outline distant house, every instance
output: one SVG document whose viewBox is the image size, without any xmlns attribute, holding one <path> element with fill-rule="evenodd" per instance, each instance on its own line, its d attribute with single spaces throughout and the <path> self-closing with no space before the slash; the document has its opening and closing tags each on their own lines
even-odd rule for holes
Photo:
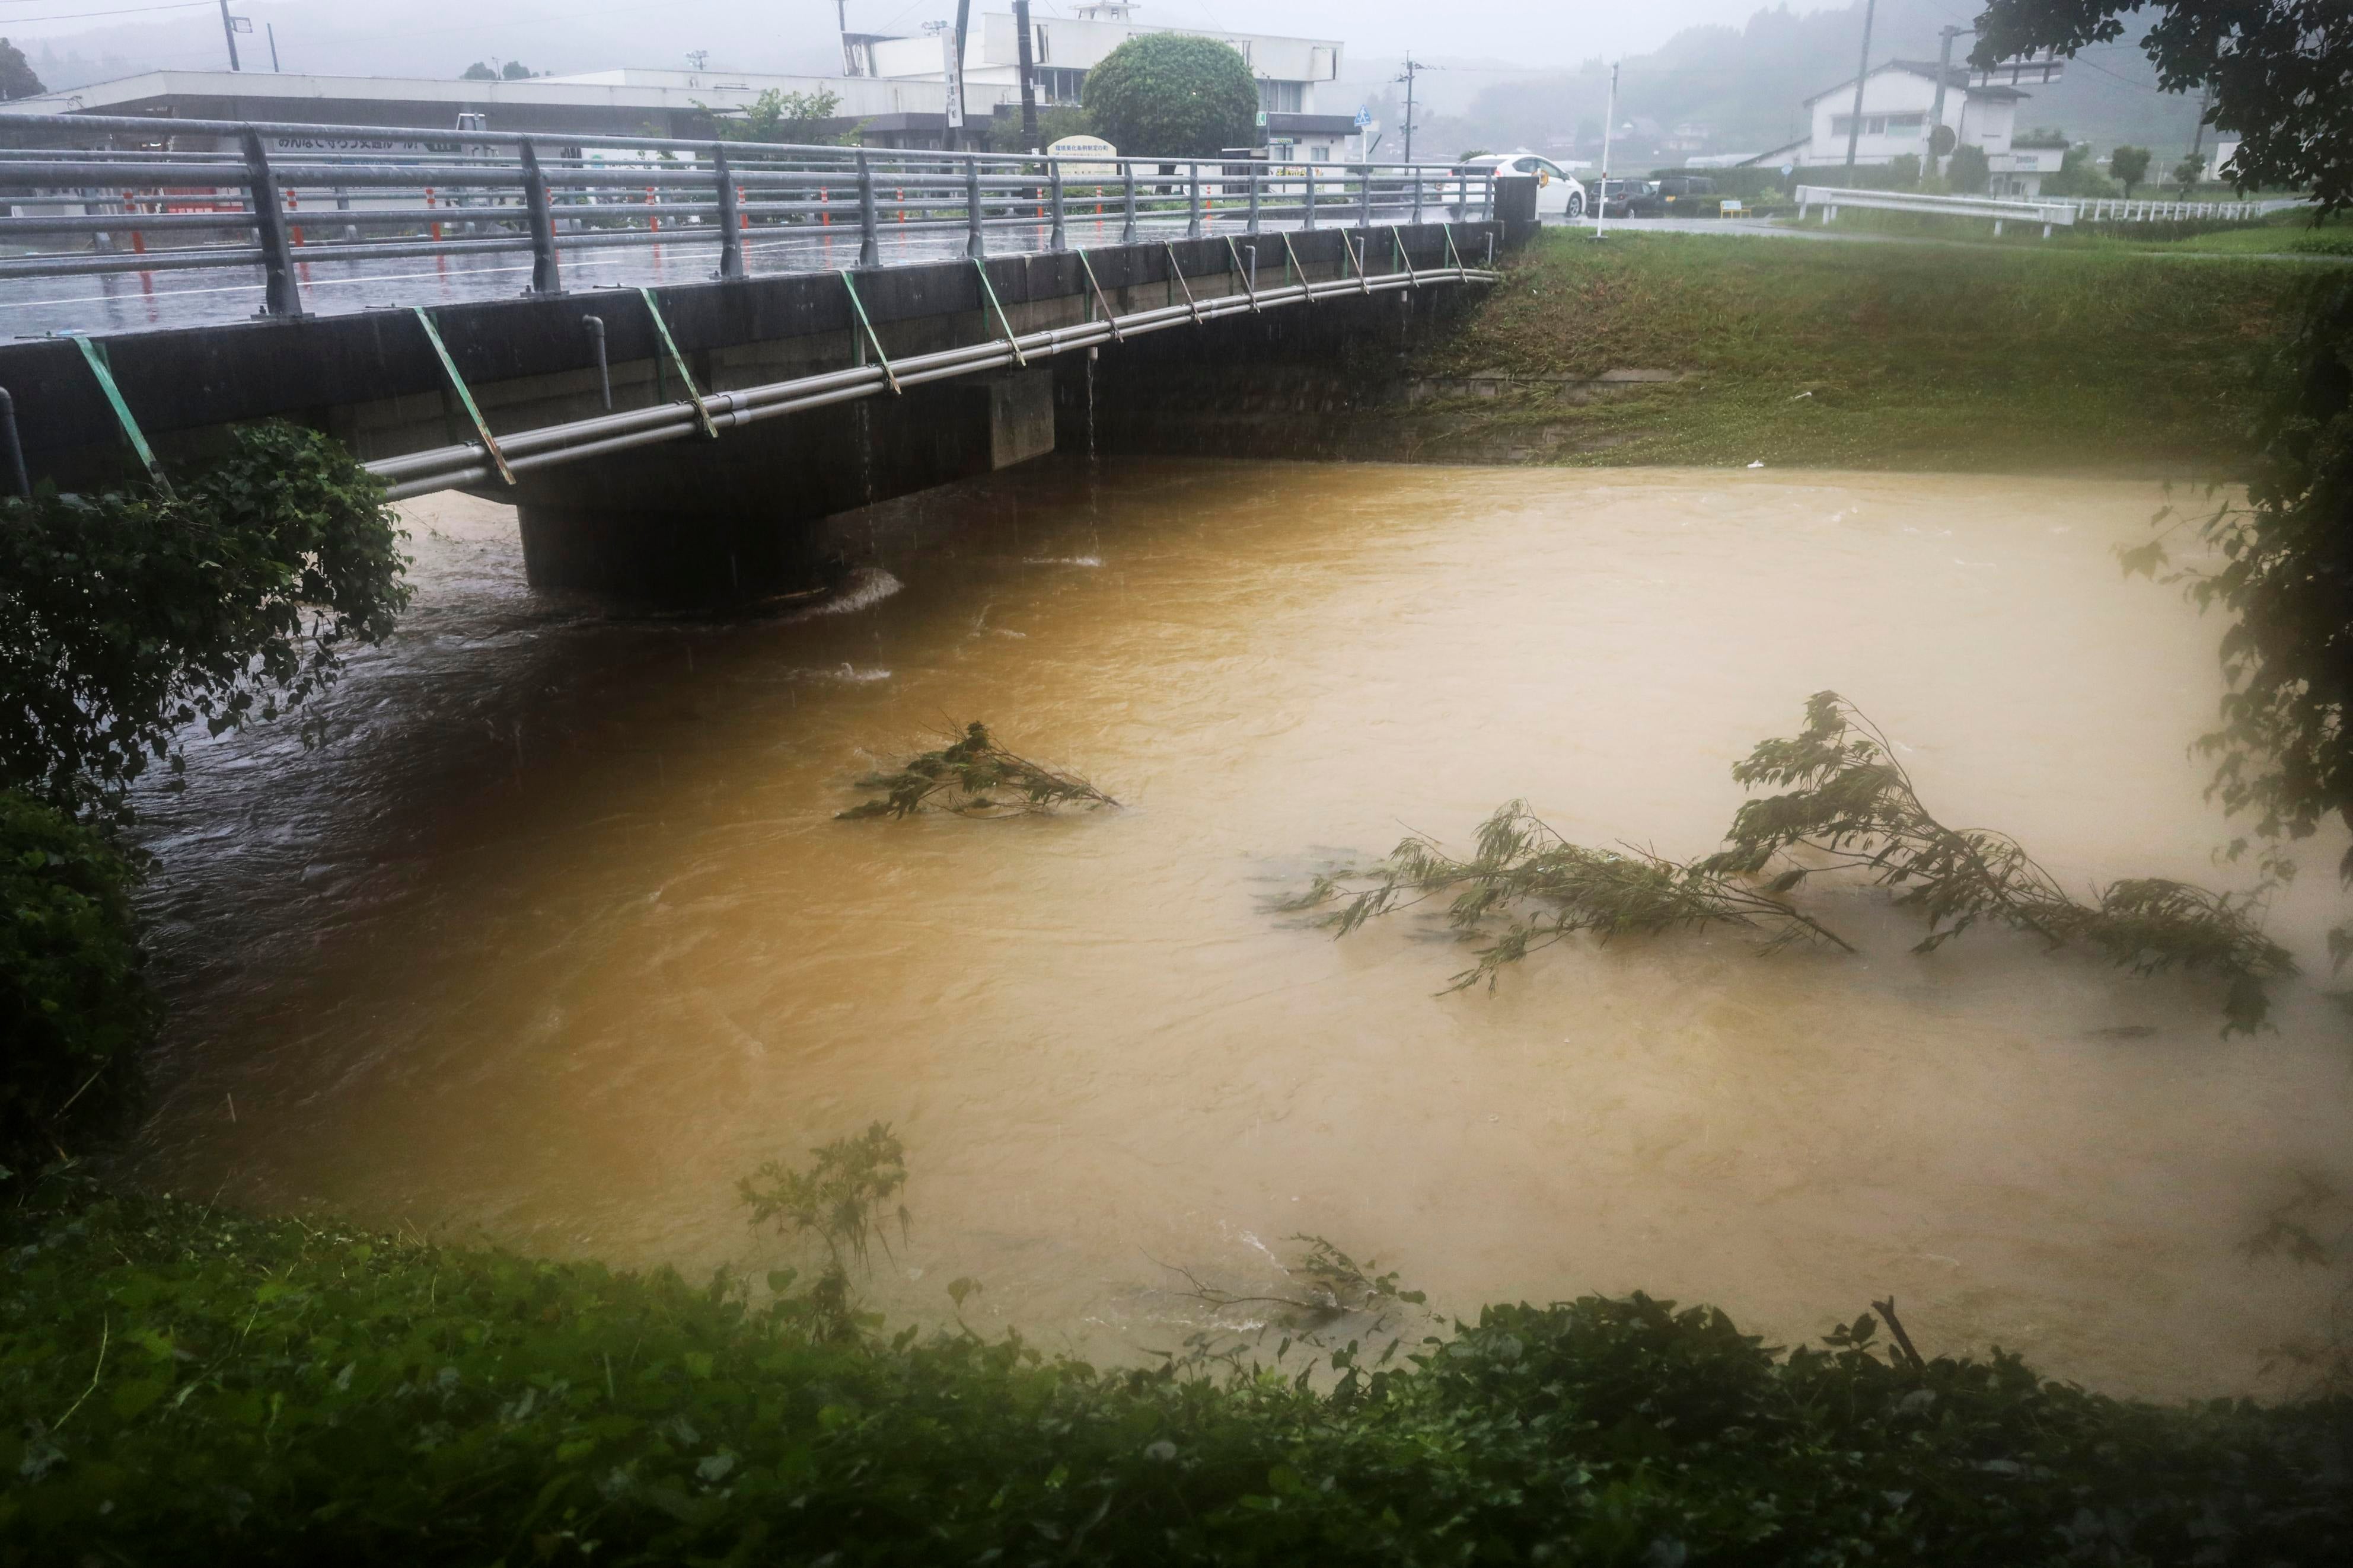
<svg viewBox="0 0 2353 1568">
<path fill-rule="evenodd" d="M 1854 78 L 1804 100 L 1810 121 L 1809 135 L 1746 160 L 1749 165 L 1818 167 L 1845 163 L 1852 134 L 1857 164 L 1884 165 L 1907 153 L 1927 160 L 1938 85 L 1936 62 L 1890 60 L 1864 77 L 1860 126 L 1856 124 Z M 2040 188 L 2040 164 L 2012 171 L 2009 167 L 2018 103 L 2031 95 L 1986 73 L 1957 66 L 1946 68 L 1942 123 L 1951 130 L 1957 143 L 1981 147 L 1998 175 Z"/>
</svg>

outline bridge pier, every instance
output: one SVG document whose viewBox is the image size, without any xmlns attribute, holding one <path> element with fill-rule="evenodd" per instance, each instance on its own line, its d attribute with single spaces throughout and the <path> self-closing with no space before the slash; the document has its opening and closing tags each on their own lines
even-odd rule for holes
<svg viewBox="0 0 2353 1568">
<path fill-rule="evenodd" d="M 479 492 L 516 505 L 531 585 L 674 601 L 708 601 L 814 585 L 828 566 L 818 542 L 823 519 L 861 506 L 1027 461 L 1055 449 L 1053 370 L 1041 366 L 911 388 L 902 395 L 834 405 L 707 439 L 665 442 L 524 473 L 516 487 Z"/>
</svg>

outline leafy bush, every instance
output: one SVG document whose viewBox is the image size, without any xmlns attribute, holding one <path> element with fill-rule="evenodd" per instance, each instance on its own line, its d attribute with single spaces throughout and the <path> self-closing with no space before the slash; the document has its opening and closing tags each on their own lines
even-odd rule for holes
<svg viewBox="0 0 2353 1568">
<path fill-rule="evenodd" d="M 2041 1379 L 2014 1356 L 1882 1360 L 1869 1317 L 1785 1357 L 1715 1311 L 1644 1298 L 1493 1307 L 1415 1346 L 1187 1357 L 1148 1369 L 1104 1369 L 965 1333 L 819 1342 L 737 1285 L 411 1245 L 323 1221 L 251 1221 L 186 1204 L 122 1197 L 0 1218 L 0 1404 L 13 1414 L 0 1435 L 0 1562 L 538 1563 L 1672 1563 L 2331 1562 L 2353 1551 L 2347 1405 L 2129 1405 Z"/>
<path fill-rule="evenodd" d="M 143 982 L 131 899 L 135 871 L 101 835 L 20 794 L 0 790 L 0 1029 L 6 1045 L 0 1060 L 0 1180 L 9 1166 L 37 1166 L 66 1152 L 80 1132 L 100 1127 L 124 1099 L 135 1071 L 136 1055 L 152 1036 L 159 1009 Z"/>
<path fill-rule="evenodd" d="M 2315 290 L 2302 323 L 2275 354 L 2257 424 L 2263 461 L 2242 502 L 2226 496 L 2195 526 L 2198 538 L 2222 563 L 2211 568 L 2194 563 L 2170 574 L 2200 608 L 2220 606 L 2233 617 L 2220 649 L 2230 689 L 2221 700 L 2219 726 L 2197 742 L 2217 763 L 2210 791 L 2231 814 L 2253 817 L 2256 835 L 2276 846 L 2306 838 L 2331 815 L 2353 827 L 2353 289 L 2332 280 Z M 2167 537 L 2182 523 L 2176 519 L 2155 541 L 2122 552 L 2126 570 L 2155 574 L 2168 565 Z M 2340 966 L 2353 954 L 2353 924 L 2330 932 L 2331 953 Z M 2276 847 L 2264 857 L 2276 874 L 2292 875 L 2293 862 Z M 2353 888 L 2353 849 L 2337 867 L 2344 885 Z"/>
<path fill-rule="evenodd" d="M 1124 155 L 1139 157 L 1210 157 L 1228 147 L 1248 145 L 1254 138 L 1259 96 L 1250 68 L 1232 47 L 1215 38 L 1175 33 L 1150 33 L 1129 37 L 1087 73 L 1082 91 L 1085 112 L 1100 133 Z"/>
<path fill-rule="evenodd" d="M 1945 166 L 1945 174 L 1952 190 L 1960 195 L 1982 195 L 1988 191 L 1990 181 L 1990 165 L 1983 148 L 1972 143 L 1964 143 L 1955 148 Z"/>
<path fill-rule="evenodd" d="M 181 767 L 173 731 L 199 720 L 215 734 L 300 704 L 336 678 L 343 642 L 380 640 L 406 603 L 396 523 L 378 482 L 336 444 L 308 429 L 275 422 L 236 430 L 228 456 L 172 492 L 146 484 L 90 497 L 43 489 L 32 498 L 0 500 L 0 788 L 21 789 L 77 815 L 127 816 L 126 794 L 153 762 Z"/>
<path fill-rule="evenodd" d="M 903 817 L 929 808 L 966 816 L 990 816 L 1018 812 L 1044 812 L 1060 805 L 1077 803 L 1092 809 L 1120 804 L 1086 780 L 1050 769 L 1006 749 L 980 721 L 973 721 L 958 738 L 944 747 L 913 756 L 895 770 L 867 774 L 855 781 L 858 788 L 883 793 L 838 815 L 843 820 L 887 816 Z"/>
</svg>

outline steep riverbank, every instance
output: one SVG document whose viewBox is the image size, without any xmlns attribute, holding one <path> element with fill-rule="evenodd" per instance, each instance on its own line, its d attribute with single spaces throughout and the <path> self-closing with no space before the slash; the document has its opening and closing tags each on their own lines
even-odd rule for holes
<svg viewBox="0 0 2353 1568">
<path fill-rule="evenodd" d="M 2247 458 L 2241 414 L 2254 358 L 2287 328 L 2297 299 L 2324 268 L 2266 260 L 2170 258 L 2066 248 L 2002 250 L 1782 238 L 1619 233 L 1597 243 L 1587 231 L 1551 228 L 1505 263 L 1506 281 L 1465 310 L 1384 331 L 1323 338 L 1294 324 L 1226 329 L 1268 333 L 1271 343 L 1240 367 L 1190 346 L 1154 345 L 1103 363 L 1101 424 L 1107 450 L 1451 462 L 1719 465 L 2189 479 L 2229 478 Z"/>
</svg>

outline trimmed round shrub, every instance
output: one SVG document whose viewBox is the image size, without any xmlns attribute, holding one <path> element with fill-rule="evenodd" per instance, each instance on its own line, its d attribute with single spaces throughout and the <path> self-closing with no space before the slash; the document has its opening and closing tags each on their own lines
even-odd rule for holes
<svg viewBox="0 0 2353 1568">
<path fill-rule="evenodd" d="M 1224 149 L 1253 143 L 1259 91 L 1249 67 L 1232 47 L 1213 38 L 1176 34 L 1145 34 L 1129 38 L 1086 74 L 1082 104 L 1094 127 L 1124 155 L 1138 157 L 1213 157 Z"/>
<path fill-rule="evenodd" d="M 121 1109 L 160 1015 L 145 979 L 131 895 L 138 876 L 133 867 L 102 835 L 19 793 L 0 791 L 0 1165 L 34 1168 L 74 1149 L 77 1138 L 102 1128 Z"/>
</svg>

